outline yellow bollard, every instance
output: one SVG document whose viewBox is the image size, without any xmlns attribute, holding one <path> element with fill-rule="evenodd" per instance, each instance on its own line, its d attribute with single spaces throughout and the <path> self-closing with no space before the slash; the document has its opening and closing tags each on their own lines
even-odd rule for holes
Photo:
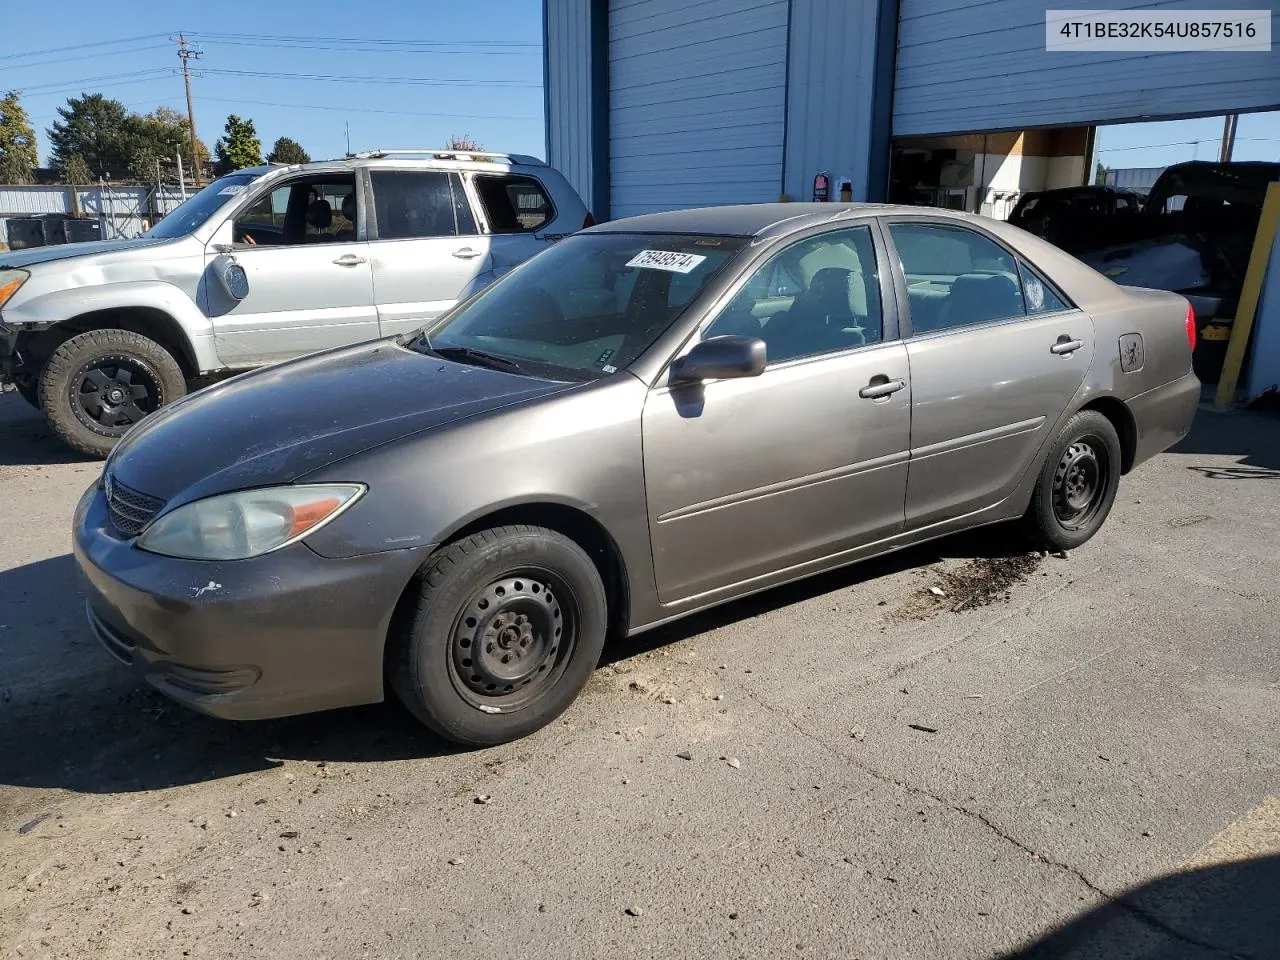
<svg viewBox="0 0 1280 960">
<path fill-rule="evenodd" d="M 1280 220 L 1280 181 L 1268 184 L 1258 227 L 1229 340 L 1215 399 L 1215 407 L 1220 410 L 1229 410 L 1234 403 L 1240 374 L 1243 364 L 1261 292 L 1262 285 Z"/>
</svg>

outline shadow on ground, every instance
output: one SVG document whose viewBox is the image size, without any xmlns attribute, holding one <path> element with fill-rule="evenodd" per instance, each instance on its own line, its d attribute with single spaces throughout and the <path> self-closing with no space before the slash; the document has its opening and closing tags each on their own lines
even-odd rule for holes
<svg viewBox="0 0 1280 960">
<path fill-rule="evenodd" d="M 196 715 L 140 684 L 101 649 L 87 628 L 70 555 L 0 571 L 0 662 L 6 663 L 0 690 L 0 785 L 66 789 L 86 793 L 128 792 L 195 783 L 269 768 L 286 759 L 343 762 L 374 762 L 445 755 L 457 750 L 424 730 L 400 706 L 391 703 L 278 720 L 237 723 Z M 603 665 L 678 642 L 705 631 L 877 577 L 951 557 L 998 557 L 1024 553 L 1025 543 L 1001 527 L 962 535 L 775 589 L 610 645 Z"/>
<path fill-rule="evenodd" d="M 1187 467 L 1210 479 L 1233 480 L 1280 479 L 1280 424 L 1273 418 L 1241 410 L 1226 415 L 1203 408 L 1198 412 L 1192 432 L 1171 449 L 1170 453 L 1197 456 L 1232 456 L 1241 458 L 1237 464 L 1227 466 L 1192 464 Z"/>
<path fill-rule="evenodd" d="M 33 408 L 15 392 L 0 393 L 0 466 L 37 466 L 54 464 L 87 462 L 89 458 L 70 449 L 54 434 L 41 414 Z"/>
<path fill-rule="evenodd" d="M 1272 960 L 1280 955 L 1280 905 L 1276 902 L 1280 883 L 1280 856 L 1273 855 L 1214 865 L 1162 877 L 1142 885 L 1073 920 L 1020 951 L 1005 956 L 1001 960 L 1207 960 L 1211 958 L 1234 958 L 1238 960 Z"/>
</svg>

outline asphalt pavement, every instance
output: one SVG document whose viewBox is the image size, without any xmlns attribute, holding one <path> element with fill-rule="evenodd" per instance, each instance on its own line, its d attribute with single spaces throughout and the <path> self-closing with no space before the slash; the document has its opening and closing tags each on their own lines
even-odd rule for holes
<svg viewBox="0 0 1280 960">
<path fill-rule="evenodd" d="M 86 627 L 69 550 L 70 513 L 100 467 L 65 451 L 16 394 L 0 400 L 0 958 L 429 958 L 771 957 L 1168 959 L 1280 958 L 1280 559 L 1280 419 L 1203 411 L 1185 443 L 1124 478 L 1113 516 L 1095 540 L 1064 558 L 1031 556 L 1007 530 L 964 535 L 764 594 L 610 648 L 585 694 L 560 722 L 523 742 L 462 753 L 426 734 L 393 704 L 242 725 L 196 716 L 141 688 L 97 646 Z"/>
</svg>

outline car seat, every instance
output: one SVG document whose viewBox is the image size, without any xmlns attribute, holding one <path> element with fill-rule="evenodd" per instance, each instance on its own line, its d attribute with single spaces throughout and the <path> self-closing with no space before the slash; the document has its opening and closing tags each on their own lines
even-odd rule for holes
<svg viewBox="0 0 1280 960">
<path fill-rule="evenodd" d="M 959 275 L 951 285 L 950 293 L 938 315 L 938 328 L 947 328 L 1022 315 L 1024 311 L 1021 291 L 1017 280 L 1005 273 L 971 273 Z"/>
<path fill-rule="evenodd" d="M 778 359 L 810 355 L 835 348 L 860 345 L 866 341 L 861 332 L 860 318 L 854 315 L 849 294 L 856 273 L 850 269 L 839 267 L 824 267 L 815 273 L 807 289 L 797 296 L 790 309 L 774 317 L 765 328 L 765 337 L 770 353 Z"/>
<path fill-rule="evenodd" d="M 332 223 L 333 213 L 331 205 L 322 198 L 317 198 L 309 203 L 306 209 L 306 223 L 318 233 L 328 230 Z"/>
<path fill-rule="evenodd" d="M 337 232 L 334 239 L 339 242 L 349 242 L 355 240 L 356 234 L 356 205 L 354 191 L 346 195 L 341 204 L 341 214 L 351 226 Z"/>
</svg>

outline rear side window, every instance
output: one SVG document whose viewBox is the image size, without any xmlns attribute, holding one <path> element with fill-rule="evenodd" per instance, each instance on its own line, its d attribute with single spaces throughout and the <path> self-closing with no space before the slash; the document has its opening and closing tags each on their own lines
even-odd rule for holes
<svg viewBox="0 0 1280 960">
<path fill-rule="evenodd" d="M 520 175 L 496 175 L 482 174 L 474 177 L 473 182 L 492 232 L 497 233 L 516 233 L 537 231 L 554 218 L 554 209 L 549 196 L 540 182 L 531 177 Z"/>
<path fill-rule="evenodd" d="M 1023 261 L 1019 259 L 1018 264 L 1021 275 L 1025 302 L 1028 314 L 1034 315 L 1062 311 L 1072 308 L 1051 287 L 1042 280 L 1038 274 Z"/>
<path fill-rule="evenodd" d="M 475 225 L 456 175 L 437 171 L 409 171 L 375 170 L 370 174 L 374 197 L 374 205 L 379 239 L 390 240 L 438 237 L 476 233 Z"/>
<path fill-rule="evenodd" d="M 1026 315 L 1026 311 L 1018 267 L 1014 257 L 989 238 L 969 229 L 938 224 L 898 222 L 889 225 L 907 283 L 913 333 L 925 333 Z"/>
</svg>

